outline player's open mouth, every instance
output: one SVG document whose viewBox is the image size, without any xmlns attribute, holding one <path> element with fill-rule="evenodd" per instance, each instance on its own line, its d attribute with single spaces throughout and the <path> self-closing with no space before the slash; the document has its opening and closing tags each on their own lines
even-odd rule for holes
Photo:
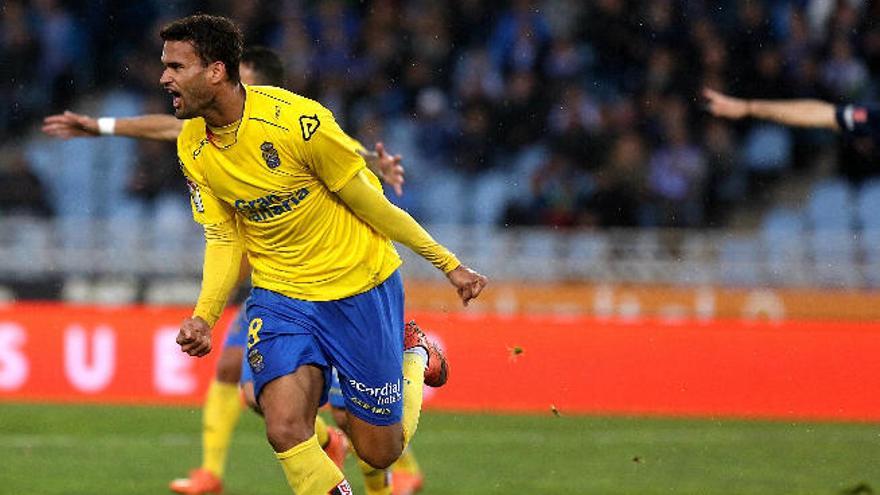
<svg viewBox="0 0 880 495">
<path fill-rule="evenodd" d="M 180 107 L 182 103 L 182 98 L 180 93 L 171 90 L 167 90 L 172 96 L 172 104 L 175 109 L 181 108 Z"/>
</svg>

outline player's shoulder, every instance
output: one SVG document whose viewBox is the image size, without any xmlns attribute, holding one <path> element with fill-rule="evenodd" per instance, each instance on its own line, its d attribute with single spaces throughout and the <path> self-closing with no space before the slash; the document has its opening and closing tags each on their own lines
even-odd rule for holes
<svg viewBox="0 0 880 495">
<path fill-rule="evenodd" d="M 248 97 L 252 99 L 251 104 L 250 119 L 260 121 L 291 133 L 295 143 L 306 144 L 320 127 L 322 122 L 333 119 L 332 113 L 325 107 L 317 101 L 281 88 L 270 86 L 248 86 Z"/>
<path fill-rule="evenodd" d="M 249 97 L 253 98 L 252 108 L 261 110 L 267 108 L 275 109 L 275 107 L 279 107 L 283 111 L 286 109 L 297 111 L 315 109 L 321 109 L 326 110 L 321 104 L 316 101 L 285 89 L 272 86 L 248 86 L 247 89 Z"/>
</svg>

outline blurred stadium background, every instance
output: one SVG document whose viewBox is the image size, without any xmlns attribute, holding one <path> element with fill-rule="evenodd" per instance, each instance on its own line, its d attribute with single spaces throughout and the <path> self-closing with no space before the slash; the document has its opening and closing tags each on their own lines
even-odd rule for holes
<svg viewBox="0 0 880 495">
<path fill-rule="evenodd" d="M 377 140 L 405 158 L 405 195 L 388 194 L 463 259 L 493 279 L 482 300 L 462 314 L 443 278 L 404 249 L 408 308 L 442 338 L 453 357 L 453 383 L 431 397 L 417 442 L 432 493 L 865 493 L 880 485 L 880 364 L 880 146 L 875 142 L 751 121 L 727 122 L 705 114 L 699 94 L 703 86 L 753 98 L 817 98 L 833 102 L 877 101 L 880 64 L 880 3 L 855 0 L 726 0 L 296 1 L 6 1 L 0 13 L 0 301 L 0 493 L 156 493 L 198 457 L 198 406 L 214 362 L 163 361 L 161 343 L 198 295 L 203 242 L 190 215 L 173 145 L 120 138 L 53 140 L 39 133 L 41 118 L 68 108 L 98 117 L 168 112 L 170 103 L 158 87 L 161 46 L 157 28 L 170 19 L 198 11 L 232 16 L 252 43 L 269 46 L 283 54 L 288 88 L 327 104 L 348 131 L 368 146 Z M 257 459 L 259 466 L 230 467 L 229 493 L 282 493 L 283 484 L 252 417 L 236 438 L 231 462 Z M 46 459 L 59 469 L 34 478 Z"/>
</svg>

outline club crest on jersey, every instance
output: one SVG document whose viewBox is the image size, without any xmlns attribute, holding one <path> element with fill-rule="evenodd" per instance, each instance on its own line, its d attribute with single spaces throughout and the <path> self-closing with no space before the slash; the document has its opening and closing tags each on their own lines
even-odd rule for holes
<svg viewBox="0 0 880 495">
<path fill-rule="evenodd" d="M 300 116 L 299 120 L 302 132 L 303 139 L 308 142 L 320 126 L 320 122 L 316 114 L 308 117 L 307 115 Z"/>
<path fill-rule="evenodd" d="M 248 361 L 254 373 L 260 373 L 264 368 L 264 362 L 263 357 L 260 352 L 256 349 L 251 349 L 248 355 Z"/>
<path fill-rule="evenodd" d="M 274 147 L 273 143 L 269 142 L 263 142 L 260 147 L 262 154 L 263 158 L 270 169 L 275 169 L 281 165 L 281 161 L 278 152 Z"/>
</svg>

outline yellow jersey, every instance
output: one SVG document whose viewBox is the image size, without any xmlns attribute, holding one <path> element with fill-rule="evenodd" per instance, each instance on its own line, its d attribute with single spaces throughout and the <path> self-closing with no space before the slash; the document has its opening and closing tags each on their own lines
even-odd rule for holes
<svg viewBox="0 0 880 495">
<path fill-rule="evenodd" d="M 179 160 L 189 188 L 194 219 L 201 224 L 218 224 L 235 220 L 253 271 L 252 286 L 275 291 L 293 298 L 315 301 L 335 300 L 365 292 L 380 284 L 400 266 L 401 260 L 390 240 L 360 219 L 334 194 L 367 165 L 356 151 L 360 145 L 341 130 L 330 111 L 317 102 L 282 89 L 268 86 L 247 86 L 243 116 L 232 138 L 216 144 L 202 117 L 186 121 L 177 142 Z M 379 179 L 367 169 L 371 182 L 381 191 Z"/>
</svg>

